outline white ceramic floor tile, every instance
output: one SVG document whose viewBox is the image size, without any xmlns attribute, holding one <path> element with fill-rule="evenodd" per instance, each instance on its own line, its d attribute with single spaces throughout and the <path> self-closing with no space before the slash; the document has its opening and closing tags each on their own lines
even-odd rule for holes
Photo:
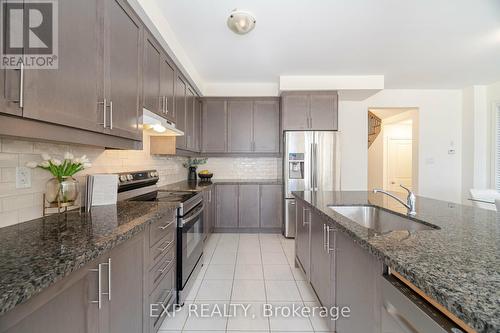
<svg viewBox="0 0 500 333">
<path fill-rule="evenodd" d="M 238 249 L 238 251 L 245 252 L 258 252 L 260 248 L 260 244 L 257 239 L 257 241 L 240 241 Z"/>
<path fill-rule="evenodd" d="M 306 281 L 307 279 L 307 278 L 301 269 L 296 267 L 291 267 L 291 270 L 295 280 L 298 281 Z"/>
<path fill-rule="evenodd" d="M 231 264 L 229 265 L 222 265 L 212 264 L 207 267 L 206 272 L 204 278 L 206 280 L 233 280 L 234 276 L 234 270 L 235 266 Z"/>
<path fill-rule="evenodd" d="M 270 305 L 275 309 L 279 308 L 278 307 L 290 309 L 284 312 L 280 311 L 276 312 L 273 312 L 273 316 L 270 317 L 270 328 L 272 332 L 276 331 L 291 332 L 312 332 L 313 328 L 310 321 L 308 317 L 302 316 L 297 317 L 292 315 L 286 315 L 293 312 L 293 303 L 271 303 Z M 300 307 L 304 305 L 300 302 L 294 305 Z"/>
<path fill-rule="evenodd" d="M 246 303 L 241 305 L 247 307 L 244 309 L 239 306 L 232 308 L 231 316 L 228 321 L 227 330 L 235 330 L 239 331 L 243 330 L 250 331 L 269 331 L 269 319 L 263 316 L 263 309 L 264 303 Z"/>
<path fill-rule="evenodd" d="M 262 266 L 257 264 L 255 265 L 251 264 L 241 265 L 237 264 L 236 266 L 235 275 L 235 280 L 264 280 Z"/>
<path fill-rule="evenodd" d="M 330 332 L 330 328 L 329 326 L 331 321 L 327 313 L 323 312 L 320 312 L 320 307 L 319 303 L 313 302 L 304 302 L 304 305 L 310 309 L 311 311 L 311 315 L 309 318 L 312 324 L 313 328 L 315 332 Z"/>
<path fill-rule="evenodd" d="M 260 246 L 261 248 L 261 252 L 264 253 L 271 253 L 275 252 L 284 253 L 280 242 L 278 241 L 274 241 L 272 242 L 261 242 Z"/>
<path fill-rule="evenodd" d="M 217 249 L 214 254 L 210 262 L 212 264 L 235 264 L 236 260 L 236 252 L 233 252 L 221 250 Z"/>
<path fill-rule="evenodd" d="M 289 265 L 263 265 L 264 275 L 265 280 L 283 280 L 287 281 L 294 280 L 294 278 L 290 269 Z"/>
<path fill-rule="evenodd" d="M 256 250 L 247 252 L 239 251 L 237 255 L 237 265 L 254 264 L 262 264 L 262 261 L 260 252 L 258 248 Z"/>
<path fill-rule="evenodd" d="M 196 301 L 203 301 L 214 300 L 219 301 L 230 300 L 233 281 L 231 280 L 203 280 L 200 286 L 198 293 L 196 297 Z"/>
<path fill-rule="evenodd" d="M 263 251 L 262 258 L 262 263 L 265 265 L 288 265 L 288 262 L 283 252 L 279 252 L 275 252 L 265 253 Z"/>
<path fill-rule="evenodd" d="M 201 285 L 202 281 L 203 280 L 198 279 L 193 283 L 192 287 L 185 300 L 188 301 L 194 301 Z"/>
<path fill-rule="evenodd" d="M 233 304 L 237 301 L 247 301 L 266 302 L 266 296 L 264 284 L 264 281 L 258 280 L 235 280 L 234 282 L 231 300 Z"/>
<path fill-rule="evenodd" d="M 188 315 L 187 306 L 192 302 L 185 302 L 185 306 L 176 308 L 176 310 L 171 313 L 169 317 L 165 318 L 160 328 L 160 331 L 180 331 L 182 330 L 187 319 Z"/>
<path fill-rule="evenodd" d="M 297 301 L 302 301 L 300 294 L 295 281 L 275 281 L 267 280 L 266 283 L 266 287 L 267 301 L 271 302 L 290 301 L 294 302 Z"/>
<path fill-rule="evenodd" d="M 228 310 L 228 303 L 225 303 L 213 301 L 209 301 L 205 302 L 197 302 L 191 306 L 198 306 L 197 311 L 188 311 L 189 315 L 185 324 L 184 330 L 203 331 L 216 331 L 220 330 L 225 331 L 227 324 L 227 312 L 224 316 L 224 311 Z M 207 308 L 207 314 L 211 314 L 215 312 L 221 311 L 223 315 L 216 315 L 204 317 L 205 313 L 201 310 L 201 306 L 205 306 L 205 304 L 209 304 Z"/>
<path fill-rule="evenodd" d="M 303 301 L 306 302 L 317 302 L 317 299 L 313 289 L 307 281 L 296 281 L 300 293 Z"/>
</svg>

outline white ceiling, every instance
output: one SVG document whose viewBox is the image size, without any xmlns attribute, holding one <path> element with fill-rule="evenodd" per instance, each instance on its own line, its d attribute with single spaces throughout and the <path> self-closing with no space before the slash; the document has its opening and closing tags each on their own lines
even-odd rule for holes
<svg viewBox="0 0 500 333">
<path fill-rule="evenodd" d="M 177 39 L 205 83 L 223 83 L 278 82 L 280 75 L 385 75 L 385 88 L 460 88 L 475 84 L 487 84 L 500 80 L 500 0 L 258 0 L 153 0 L 167 20 Z M 226 21 L 228 15 L 233 8 L 247 9 L 255 14 L 257 21 L 256 29 L 246 36 L 236 35 L 227 28 Z"/>
</svg>

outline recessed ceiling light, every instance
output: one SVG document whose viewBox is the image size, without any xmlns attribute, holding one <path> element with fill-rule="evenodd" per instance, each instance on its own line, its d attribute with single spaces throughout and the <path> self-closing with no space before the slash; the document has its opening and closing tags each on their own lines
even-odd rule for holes
<svg viewBox="0 0 500 333">
<path fill-rule="evenodd" d="M 228 18 L 227 23 L 228 27 L 234 32 L 241 35 L 245 34 L 249 32 L 255 28 L 256 20 L 252 13 L 244 10 L 234 9 Z"/>
</svg>

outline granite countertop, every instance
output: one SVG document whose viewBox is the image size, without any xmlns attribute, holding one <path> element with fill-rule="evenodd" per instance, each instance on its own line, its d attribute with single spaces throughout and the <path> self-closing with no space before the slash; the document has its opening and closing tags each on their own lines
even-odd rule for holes
<svg viewBox="0 0 500 333">
<path fill-rule="evenodd" d="M 7 227 L 0 228 L 0 315 L 38 294 L 46 288 L 62 279 L 145 229 L 148 224 L 171 214 L 178 204 L 170 203 L 140 202 L 120 202 L 116 205 L 93 207 L 91 212 L 79 215 L 77 211 L 64 214 L 50 216 Z"/>
<path fill-rule="evenodd" d="M 166 185 L 159 187 L 160 190 L 165 191 L 187 191 L 200 192 L 214 185 L 219 184 L 254 184 L 277 185 L 282 185 L 282 179 L 212 179 L 211 182 L 203 182 L 198 180 L 197 182 L 183 181 L 178 182 L 171 184 Z"/>
<path fill-rule="evenodd" d="M 406 215 L 406 209 L 393 199 L 381 194 L 376 194 L 369 192 L 343 192 L 293 192 L 296 198 L 306 202 L 317 212 L 334 222 L 338 230 L 347 234 L 357 243 L 403 276 L 462 320 L 479 332 L 500 332 L 500 215 L 495 212 L 421 197 L 417 197 L 417 212 L 416 219 L 438 226 L 439 230 L 426 230 L 409 233 L 405 231 L 394 231 L 385 235 L 378 235 L 356 223 L 334 212 L 329 206 L 336 205 L 370 205 L 379 207 L 402 215 Z"/>
</svg>

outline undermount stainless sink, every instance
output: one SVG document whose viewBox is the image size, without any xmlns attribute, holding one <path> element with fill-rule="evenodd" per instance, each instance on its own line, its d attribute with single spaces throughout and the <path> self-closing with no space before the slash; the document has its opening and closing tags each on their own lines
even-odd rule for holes
<svg viewBox="0 0 500 333">
<path fill-rule="evenodd" d="M 378 233 L 384 234 L 393 231 L 397 231 L 404 230 L 409 231 L 428 230 L 439 229 L 439 227 L 423 223 L 388 212 L 377 207 L 369 206 L 330 206 L 329 208 L 341 215 L 369 229 L 371 229 Z"/>
</svg>

